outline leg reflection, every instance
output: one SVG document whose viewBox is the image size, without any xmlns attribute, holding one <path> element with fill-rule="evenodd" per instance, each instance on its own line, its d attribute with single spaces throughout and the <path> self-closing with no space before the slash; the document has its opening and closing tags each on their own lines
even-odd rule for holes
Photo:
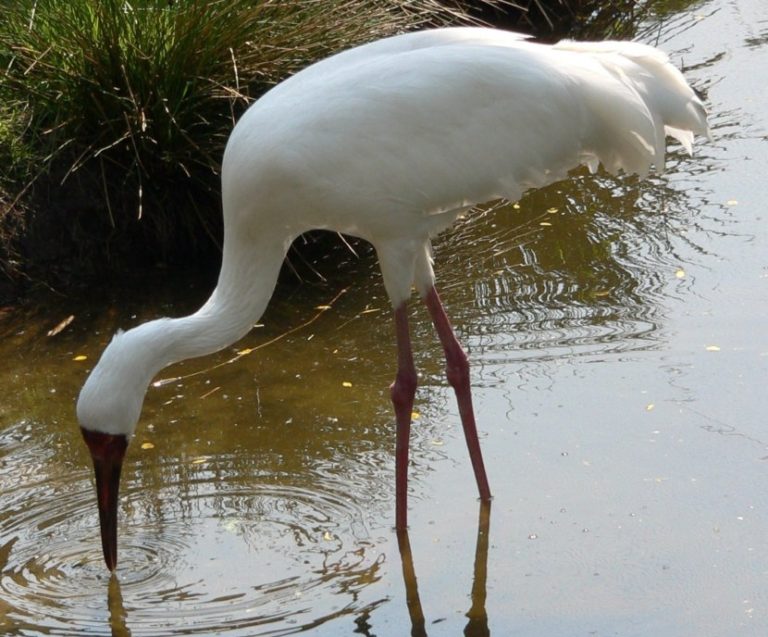
<svg viewBox="0 0 768 637">
<path fill-rule="evenodd" d="M 421 605 L 407 528 L 399 528 L 397 532 L 398 546 L 401 557 L 406 596 L 406 601 L 411 622 L 412 627 L 411 632 L 411 637 L 427 637 L 424 615 Z"/>
<path fill-rule="evenodd" d="M 108 589 L 108 600 L 109 620 L 112 637 L 131 637 L 131 632 L 126 623 L 127 617 L 123 602 L 120 584 L 117 576 L 113 573 L 110 579 Z"/>
<path fill-rule="evenodd" d="M 486 600 L 487 564 L 489 544 L 490 510 L 490 501 L 481 501 L 480 505 L 470 609 L 466 614 L 468 622 L 464 630 L 465 637 L 488 637 L 490 634 L 485 606 Z M 397 530 L 398 547 L 401 557 L 408 612 L 411 620 L 411 637 L 427 637 L 424 614 L 422 609 L 407 528 Z"/>
<path fill-rule="evenodd" d="M 466 615 L 469 620 L 464 630 L 464 636 L 469 637 L 488 637 L 490 633 L 488 626 L 488 620 L 485 606 L 486 602 L 487 563 L 489 544 L 490 511 L 491 501 L 481 501 L 479 515 L 474 567 L 474 572 L 471 596 L 471 606 Z"/>
</svg>

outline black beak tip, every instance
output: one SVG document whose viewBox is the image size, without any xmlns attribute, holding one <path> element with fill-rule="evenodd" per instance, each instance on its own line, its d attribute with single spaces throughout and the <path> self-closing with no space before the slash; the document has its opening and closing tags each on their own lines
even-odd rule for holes
<svg viewBox="0 0 768 637">
<path fill-rule="evenodd" d="M 117 529 L 119 484 L 122 464 L 128 442 L 126 436 L 118 434 L 109 434 L 91 431 L 83 428 L 82 433 L 91 453 L 95 473 L 97 500 L 102 547 L 105 563 L 110 572 L 114 574 L 117 564 Z"/>
</svg>

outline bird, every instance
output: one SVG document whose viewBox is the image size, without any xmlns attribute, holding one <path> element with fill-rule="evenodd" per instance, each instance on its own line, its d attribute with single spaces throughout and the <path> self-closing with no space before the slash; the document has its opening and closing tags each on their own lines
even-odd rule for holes
<svg viewBox="0 0 768 637">
<path fill-rule="evenodd" d="M 690 154 L 695 134 L 710 137 L 705 106 L 664 52 L 648 45 L 623 41 L 538 43 L 521 34 L 484 27 L 446 27 L 395 35 L 340 52 L 313 64 L 271 88 L 245 110 L 227 140 L 221 165 L 221 193 L 224 228 L 221 269 L 214 290 L 199 310 L 185 317 L 156 319 L 114 335 L 84 383 L 77 400 L 76 415 L 93 462 L 103 555 L 109 571 L 116 570 L 119 480 L 126 450 L 137 426 L 148 386 L 160 369 L 182 360 L 211 354 L 241 339 L 264 314 L 291 242 L 306 231 L 323 228 L 361 238 L 373 245 L 393 313 L 397 366 L 390 392 L 395 414 L 395 528 L 407 528 L 408 444 L 417 379 L 409 331 L 408 304 L 414 290 L 425 304 L 444 350 L 446 377 L 454 391 L 480 500 L 490 501 L 491 491 L 481 452 L 471 393 L 468 358 L 452 327 L 435 285 L 431 239 L 477 205 L 499 199 L 517 201 L 525 192 L 567 178 L 571 170 L 585 165 L 593 174 L 601 165 L 609 174 L 663 172 L 667 136 L 675 137 Z"/>
</svg>

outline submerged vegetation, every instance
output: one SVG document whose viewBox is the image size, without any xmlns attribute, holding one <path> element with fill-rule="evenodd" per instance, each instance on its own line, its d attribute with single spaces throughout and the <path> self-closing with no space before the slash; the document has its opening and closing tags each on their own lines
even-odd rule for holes
<svg viewBox="0 0 768 637">
<path fill-rule="evenodd" d="M 327 0 L 228 0 L 15 0 L 0 5 L 0 280 L 17 279 L 33 265 L 47 277 L 124 262 L 154 263 L 178 252 L 211 252 L 219 238 L 218 166 L 227 136 L 240 113 L 266 89 L 315 60 L 360 43 L 418 27 L 486 20 L 559 31 L 568 16 L 573 24 L 600 23 L 608 13 L 592 0 L 531 0 L 524 2 L 437 0 Z M 645 3 L 622 0 L 623 14 L 612 10 L 615 25 L 624 24 L 628 9 Z"/>
</svg>

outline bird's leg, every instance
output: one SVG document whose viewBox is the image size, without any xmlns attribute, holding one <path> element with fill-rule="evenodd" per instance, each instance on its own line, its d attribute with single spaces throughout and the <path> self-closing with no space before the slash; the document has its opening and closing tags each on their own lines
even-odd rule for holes
<svg viewBox="0 0 768 637">
<path fill-rule="evenodd" d="M 395 380 L 390 388 L 391 398 L 395 409 L 397 427 L 396 440 L 396 529 L 405 529 L 407 525 L 407 490 L 409 439 L 413 405 L 417 382 L 417 378 L 413 360 L 408 321 L 407 305 L 404 301 L 394 312 L 398 358 L 398 367 Z"/>
<path fill-rule="evenodd" d="M 456 395 L 460 417 L 481 500 L 488 501 L 491 496 L 479 442 L 471 395 L 468 358 L 456 337 L 434 285 L 428 292 L 424 299 L 444 350 L 446 362 L 446 374 L 448 381 L 454 389 Z"/>
</svg>

